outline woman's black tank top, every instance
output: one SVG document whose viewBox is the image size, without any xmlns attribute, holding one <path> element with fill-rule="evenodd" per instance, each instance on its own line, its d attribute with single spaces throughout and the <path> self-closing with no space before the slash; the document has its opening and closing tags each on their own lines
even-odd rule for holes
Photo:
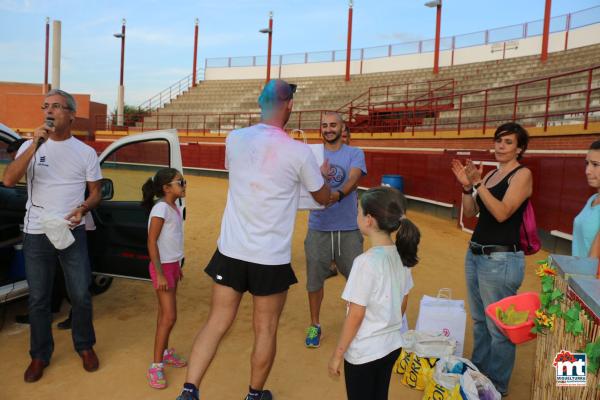
<svg viewBox="0 0 600 400">
<path fill-rule="evenodd" d="M 508 246 L 513 245 L 519 246 L 519 233 L 522 222 L 522 216 L 528 200 L 524 201 L 514 213 L 505 221 L 501 223 L 497 221 L 493 215 L 488 211 L 481 199 L 477 195 L 476 200 L 479 210 L 479 219 L 471 239 L 474 242 L 484 245 L 504 245 Z M 496 185 L 488 189 L 493 196 L 498 200 L 502 200 L 508 189 L 509 185 L 509 179 L 520 169 L 525 166 L 522 165 L 515 168 L 509 173 Z M 498 171 L 495 171 L 486 179 L 485 183 Z"/>
</svg>

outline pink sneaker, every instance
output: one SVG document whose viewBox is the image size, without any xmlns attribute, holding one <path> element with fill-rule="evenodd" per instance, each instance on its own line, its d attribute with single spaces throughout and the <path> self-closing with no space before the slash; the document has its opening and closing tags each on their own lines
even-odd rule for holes
<svg viewBox="0 0 600 400">
<path fill-rule="evenodd" d="M 172 366 L 176 368 L 181 368 L 186 366 L 187 364 L 186 360 L 179 355 L 174 352 L 176 351 L 172 348 L 165 350 L 163 356 L 163 364 Z"/>
<path fill-rule="evenodd" d="M 152 363 L 149 368 L 147 374 L 148 382 L 151 387 L 158 389 L 162 389 L 166 388 L 167 384 L 164 373 L 163 366 L 164 365 L 160 364 Z"/>
</svg>

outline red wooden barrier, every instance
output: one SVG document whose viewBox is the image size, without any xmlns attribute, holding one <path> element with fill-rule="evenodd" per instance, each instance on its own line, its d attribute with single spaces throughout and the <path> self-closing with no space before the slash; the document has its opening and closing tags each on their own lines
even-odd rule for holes
<svg viewBox="0 0 600 400">
<path fill-rule="evenodd" d="M 468 157 L 480 161 L 495 161 L 493 154 L 485 151 L 476 151 L 467 156 L 458 151 L 439 152 L 366 150 L 365 155 L 368 173 L 360 182 L 360 186 L 371 187 L 380 185 L 382 176 L 386 174 L 397 174 L 403 176 L 405 192 L 409 195 L 439 202 L 453 204 L 456 208 L 461 206 L 461 189 L 450 169 L 450 163 L 453 158 L 464 159 Z M 532 200 L 536 213 L 538 227 L 547 231 L 556 230 L 566 233 L 572 233 L 572 220 L 584 205 L 586 200 L 593 192 L 587 184 L 584 173 L 584 154 L 528 154 L 523 161 L 532 171 L 534 186 Z M 225 148 L 224 144 L 199 144 L 192 143 L 181 146 L 184 167 L 224 170 Z M 163 162 L 151 145 L 147 145 L 148 149 L 144 151 L 144 159 L 140 159 L 140 152 L 129 154 L 123 151 L 119 155 L 119 161 L 125 162 L 129 156 L 137 163 L 152 163 Z M 105 142 L 89 142 L 99 153 L 109 144 Z"/>
</svg>

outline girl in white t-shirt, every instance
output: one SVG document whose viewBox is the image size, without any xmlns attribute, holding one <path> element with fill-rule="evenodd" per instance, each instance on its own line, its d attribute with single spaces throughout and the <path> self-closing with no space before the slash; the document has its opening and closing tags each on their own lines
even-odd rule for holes
<svg viewBox="0 0 600 400">
<path fill-rule="evenodd" d="M 143 197 L 142 205 L 150 211 L 148 226 L 148 239 L 147 243 L 150 259 L 149 270 L 158 300 L 158 306 L 157 327 L 154 348 L 154 359 L 147 372 L 148 383 L 151 387 L 161 389 L 167 385 L 164 373 L 164 364 L 175 367 L 186 367 L 186 361 L 176 354 L 172 348 L 168 348 L 169 337 L 176 320 L 176 294 L 177 284 L 183 277 L 181 270 L 180 263 L 183 258 L 183 221 L 181 212 L 177 205 L 176 200 L 185 197 L 186 182 L 178 170 L 171 168 L 165 168 L 158 171 L 155 176 L 147 181 L 142 188 Z M 155 204 L 155 196 L 158 200 Z"/>
<path fill-rule="evenodd" d="M 402 344 L 401 332 L 403 317 L 407 303 L 407 294 L 414 284 L 409 269 L 418 263 L 417 250 L 420 239 L 420 233 L 417 227 L 405 217 L 406 200 L 400 192 L 390 187 L 379 187 L 368 190 L 360 197 L 357 221 L 361 233 L 370 239 L 372 247 L 355 259 L 342 298 L 348 302 L 347 313 L 338 344 L 329 362 L 329 373 L 333 376 L 339 376 L 342 359 L 344 359 L 344 372 L 348 400 L 361 399 L 383 400 L 387 399 L 392 368 L 399 355 Z M 390 234 L 398 230 L 395 243 Z"/>
</svg>

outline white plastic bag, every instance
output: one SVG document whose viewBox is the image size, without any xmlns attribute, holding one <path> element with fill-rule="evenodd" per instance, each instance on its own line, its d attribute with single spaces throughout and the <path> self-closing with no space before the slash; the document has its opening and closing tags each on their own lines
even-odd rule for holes
<svg viewBox="0 0 600 400">
<path fill-rule="evenodd" d="M 436 334 L 415 330 L 410 330 L 402 334 L 403 343 L 402 347 L 408 351 L 416 353 L 417 356 L 422 357 L 431 357 L 440 358 L 449 357 L 455 351 L 456 343 L 453 339 L 444 336 L 440 334 Z"/>
<path fill-rule="evenodd" d="M 435 366 L 432 375 L 428 380 L 424 393 L 423 400 L 457 400 L 459 399 L 464 400 L 461 394 L 461 384 L 462 376 L 465 371 L 478 370 L 469 360 L 463 358 L 452 356 L 444 358 L 440 359 Z"/>
<path fill-rule="evenodd" d="M 477 370 L 467 370 L 460 378 L 461 389 L 464 395 L 466 400 L 501 400 L 501 395 L 495 388 L 492 382 L 487 377 Z"/>
<path fill-rule="evenodd" d="M 409 387 L 419 390 L 424 390 L 432 374 L 438 359 L 449 356 L 454 352 L 456 344 L 454 340 L 440 335 L 434 335 L 430 333 L 410 330 L 402 335 L 403 339 L 403 351 L 397 363 L 396 369 L 400 374 L 402 369 L 405 371 L 401 383 Z M 410 354 L 404 352 L 410 350 Z"/>
<path fill-rule="evenodd" d="M 421 299 L 419 313 L 416 325 L 416 330 L 441 334 L 447 337 L 454 339 L 457 343 L 454 355 L 461 357 L 463 355 L 463 351 L 466 323 L 466 313 L 464 305 L 464 300 L 453 300 L 451 294 L 451 289 L 445 288 L 439 290 L 437 297 L 425 296 Z"/>
<path fill-rule="evenodd" d="M 436 365 L 433 378 L 435 379 L 436 383 L 450 390 L 457 384 L 461 382 L 462 375 L 470 371 L 478 371 L 477 367 L 469 360 L 461 357 L 451 356 L 440 359 Z M 465 372 L 465 366 L 467 367 Z"/>
<path fill-rule="evenodd" d="M 44 213 L 40 219 L 42 226 L 42 230 L 56 249 L 61 250 L 70 246 L 75 240 L 73 235 L 69 227 L 70 222 L 63 217 L 50 213 Z"/>
</svg>

